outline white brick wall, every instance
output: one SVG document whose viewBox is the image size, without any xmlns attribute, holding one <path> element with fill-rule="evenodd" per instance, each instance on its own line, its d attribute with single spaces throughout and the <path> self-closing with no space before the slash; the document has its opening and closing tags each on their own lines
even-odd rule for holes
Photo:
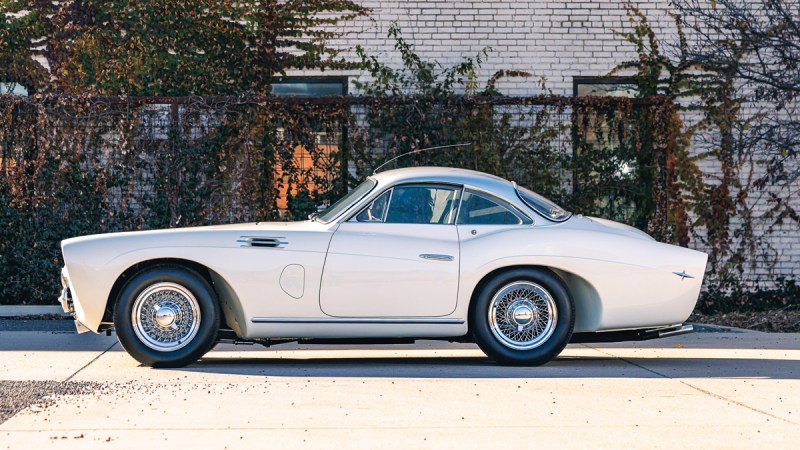
<svg viewBox="0 0 800 450">
<path fill-rule="evenodd" d="M 358 44 L 384 61 L 400 65 L 399 57 L 393 50 L 394 42 L 386 36 L 392 22 L 397 22 L 407 41 L 414 44 L 421 57 L 438 61 L 446 66 L 460 62 L 463 57 L 477 55 L 485 46 L 493 49 L 478 78 L 484 81 L 500 69 L 529 71 L 537 77 L 544 76 L 555 94 L 572 95 L 572 79 L 577 76 L 603 76 L 619 63 L 635 58 L 632 47 L 613 34 L 612 30 L 627 31 L 630 25 L 622 2 L 614 1 L 587 2 L 575 1 L 557 2 L 522 0 L 489 0 L 477 2 L 445 0 L 427 1 L 361 1 L 362 5 L 373 8 L 372 15 L 344 26 L 345 37 L 335 42 L 338 47 L 351 48 Z M 668 2 L 662 0 L 655 2 L 632 2 L 647 15 L 661 36 L 674 33 L 674 25 L 665 13 Z M 535 78 L 524 80 L 503 80 L 498 86 L 505 95 L 536 95 L 540 93 Z M 331 72 L 359 77 L 359 73 Z M 319 74 L 299 71 L 289 75 Z"/>
<path fill-rule="evenodd" d="M 374 10 L 371 16 L 346 25 L 343 29 L 345 36 L 333 44 L 339 47 L 351 48 L 360 45 L 389 64 L 400 66 L 399 55 L 393 50 L 394 42 L 386 36 L 392 22 L 397 22 L 406 40 L 416 46 L 417 53 L 424 59 L 435 60 L 446 66 L 460 62 L 464 57 L 477 55 L 485 46 L 493 49 L 478 75 L 481 85 L 498 70 L 519 70 L 531 72 L 535 77 L 524 79 L 502 79 L 497 86 L 504 95 L 523 96 L 542 94 L 537 78 L 543 75 L 554 94 L 572 96 L 574 77 L 604 76 L 617 65 L 636 57 L 632 46 L 613 34 L 613 31 L 628 31 L 631 27 L 623 2 L 603 0 L 591 1 L 499 0 L 469 1 L 434 0 L 430 1 L 363 1 L 359 3 Z M 800 279 L 800 227 L 789 219 L 766 234 L 769 221 L 758 219 L 756 234 L 765 236 L 765 248 L 771 248 L 775 264 L 762 262 L 756 254 L 757 266 L 745 274 L 752 280 L 771 278 L 776 274 Z M 675 36 L 674 22 L 667 15 L 669 0 L 631 2 L 645 14 L 660 38 Z M 800 212 L 800 181 L 776 193 L 787 200 Z M 769 206 L 764 195 L 754 193 L 750 201 L 757 215 Z M 700 163 L 700 168 L 712 178 L 720 169 L 711 158 Z M 325 72 L 331 75 L 347 75 L 354 79 L 365 76 L 358 72 Z M 321 75 L 315 72 L 293 72 L 288 75 Z M 357 94 L 351 84 L 350 92 Z"/>
</svg>

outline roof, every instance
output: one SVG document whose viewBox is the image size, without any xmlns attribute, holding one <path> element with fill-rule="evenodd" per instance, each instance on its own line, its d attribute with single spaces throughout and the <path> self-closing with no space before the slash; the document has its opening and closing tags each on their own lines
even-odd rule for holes
<svg viewBox="0 0 800 450">
<path fill-rule="evenodd" d="M 457 184 L 492 194 L 505 200 L 523 211 L 531 211 L 530 207 L 520 200 L 514 185 L 511 181 L 485 173 L 466 169 L 443 167 L 413 167 L 390 170 L 377 173 L 371 177 L 378 183 L 377 188 L 371 195 L 367 196 L 370 201 L 388 186 L 400 183 L 410 183 L 433 182 Z"/>
<path fill-rule="evenodd" d="M 513 193 L 513 186 L 511 182 L 499 177 L 481 172 L 466 169 L 442 167 L 411 167 L 391 170 L 380 172 L 372 176 L 378 183 L 380 187 L 401 182 L 439 182 L 461 184 L 499 194 Z"/>
</svg>

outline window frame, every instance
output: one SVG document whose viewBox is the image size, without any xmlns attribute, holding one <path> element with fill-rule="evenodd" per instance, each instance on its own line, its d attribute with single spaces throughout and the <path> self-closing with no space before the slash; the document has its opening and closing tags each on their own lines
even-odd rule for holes
<svg viewBox="0 0 800 450">
<path fill-rule="evenodd" d="M 532 226 L 536 224 L 535 219 L 523 211 L 515 205 L 499 196 L 485 190 L 469 186 L 463 186 L 455 221 L 455 225 L 474 226 L 484 225 L 495 226 Z M 490 199 L 495 199 L 499 200 L 498 204 L 505 207 L 520 219 L 520 223 L 516 224 L 459 224 L 458 221 L 460 217 L 462 209 L 464 196 L 467 190 L 473 191 Z M 526 223 L 525 219 L 526 219 L 530 222 Z"/>
<path fill-rule="evenodd" d="M 424 186 L 429 185 L 451 188 L 458 193 L 459 198 L 456 207 L 458 208 L 452 223 L 447 224 L 429 223 L 404 223 L 407 225 L 436 225 L 447 226 L 456 225 L 459 212 L 464 191 L 464 185 L 456 183 L 452 183 L 440 181 L 409 181 L 391 185 L 382 190 L 354 212 L 341 222 L 346 222 L 370 224 L 388 224 L 384 221 L 358 221 L 356 217 L 372 205 L 372 203 L 387 192 L 391 190 L 389 202 L 384 215 L 384 220 L 391 206 L 391 201 L 394 194 L 393 190 L 398 187 L 409 186 Z M 397 223 L 387 223 L 390 224 L 399 224 Z"/>
<path fill-rule="evenodd" d="M 352 220 L 357 223 L 386 223 L 385 220 L 388 213 L 389 208 L 393 195 L 394 188 L 390 188 L 374 198 L 373 200 L 368 203 L 362 208 L 354 215 Z M 376 201 L 380 199 L 388 193 L 387 203 L 380 220 L 364 221 L 359 220 L 358 217 L 372 207 Z"/>
<path fill-rule="evenodd" d="M 351 202 L 332 218 L 330 220 L 326 221 L 322 219 L 322 212 L 314 218 L 324 224 L 329 224 L 335 222 L 344 216 L 360 202 L 374 191 L 378 185 L 377 181 L 372 177 L 368 177 L 354 189 L 346 193 L 338 200 L 330 205 L 325 211 L 343 199 L 356 189 L 366 182 L 367 180 L 371 180 L 373 184 L 368 191 L 364 193 L 356 199 Z"/>
</svg>

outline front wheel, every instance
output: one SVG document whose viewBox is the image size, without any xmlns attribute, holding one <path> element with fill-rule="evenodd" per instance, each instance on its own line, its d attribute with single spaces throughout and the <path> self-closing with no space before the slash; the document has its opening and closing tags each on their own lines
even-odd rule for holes
<svg viewBox="0 0 800 450">
<path fill-rule="evenodd" d="M 178 266 L 158 266 L 143 271 L 132 277 L 125 285 L 118 297 L 114 312 L 114 323 L 120 343 L 131 356 L 144 365 L 155 367 L 181 367 L 196 361 L 214 346 L 219 329 L 220 315 L 215 293 L 207 281 L 193 270 Z"/>
<path fill-rule="evenodd" d="M 470 311 L 470 327 L 477 343 L 488 356 L 501 364 L 535 366 L 549 362 L 561 352 L 570 340 L 574 326 L 574 309 L 573 302 L 566 287 L 559 277 L 549 270 L 535 269 L 516 269 L 499 274 L 486 283 L 476 297 Z"/>
</svg>

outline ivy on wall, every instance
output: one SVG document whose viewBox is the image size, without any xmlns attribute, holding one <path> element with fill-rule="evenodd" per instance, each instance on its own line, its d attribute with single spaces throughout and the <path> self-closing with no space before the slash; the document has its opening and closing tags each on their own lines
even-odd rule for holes
<svg viewBox="0 0 800 450">
<path fill-rule="evenodd" d="M 752 104 L 752 92 L 742 88 L 735 65 L 723 65 L 699 58 L 684 32 L 684 18 L 674 16 L 677 34 L 669 52 L 662 51 L 659 39 L 643 13 L 634 7 L 627 6 L 633 29 L 618 35 L 635 47 L 639 58 L 614 68 L 612 75 L 625 70 L 635 70 L 641 95 L 663 95 L 675 106 L 674 117 L 665 129 L 674 148 L 667 157 L 668 176 L 674 178 L 669 196 L 671 204 L 669 214 L 674 225 L 674 240 L 685 246 L 691 240 L 710 254 L 706 281 L 707 287 L 699 303 L 700 310 L 705 312 L 758 309 L 768 304 L 774 307 L 800 302 L 793 293 L 797 290 L 796 281 L 778 276 L 760 277 L 754 274 L 756 267 L 770 268 L 776 264 L 779 252 L 767 237 L 771 230 L 786 221 L 800 225 L 800 216 L 779 193 L 786 192 L 792 178 L 791 161 L 771 147 L 769 134 L 779 132 L 769 122 L 770 118 Z M 744 60 L 747 51 L 743 46 L 730 57 Z M 697 167 L 700 163 L 717 170 L 703 172 Z M 692 121 L 685 124 L 679 114 Z M 759 205 L 759 196 L 766 205 Z"/>
<path fill-rule="evenodd" d="M 0 280 L 1 304 L 52 304 L 61 262 L 60 240 L 86 234 L 265 220 L 290 219 L 302 208 L 295 205 L 281 217 L 276 205 L 281 185 L 314 186 L 313 199 L 315 205 L 341 193 L 343 185 L 337 180 L 339 157 L 337 151 L 323 150 L 316 145 L 316 136 L 324 127 L 340 129 L 346 105 L 319 105 L 312 109 L 302 102 L 282 101 L 265 97 L 176 98 L 174 104 L 164 104 L 162 98 L 138 99 L 123 98 L 46 96 L 39 98 L 0 97 Z M 293 149 L 307 147 L 312 169 L 298 167 Z"/>
<path fill-rule="evenodd" d="M 150 96 L 268 94 L 271 79 L 289 69 L 331 69 L 352 68 L 353 64 L 339 56 L 339 50 L 327 44 L 336 35 L 335 25 L 367 14 L 369 10 L 350 0 L 244 0 L 235 2 L 210 0 L 162 1 L 84 1 L 0 0 L 0 81 L 21 83 L 29 92 L 44 93 Z"/>
<path fill-rule="evenodd" d="M 665 229 L 664 179 L 651 175 L 665 172 L 658 159 L 646 168 L 636 153 L 648 136 L 641 135 L 635 117 L 658 117 L 672 110 L 660 99 L 581 99 L 557 97 L 510 98 L 489 96 L 415 96 L 350 98 L 202 97 L 157 98 L 73 97 L 53 95 L 36 98 L 0 97 L 0 250 L 0 289 L 3 303 L 48 304 L 58 290 L 58 272 L 62 263 L 58 242 L 69 237 L 95 233 L 253 221 L 302 219 L 321 205 L 331 203 L 381 163 L 403 151 L 468 140 L 472 146 L 451 152 L 429 152 L 398 160 L 403 165 L 437 164 L 477 169 L 507 177 L 561 201 L 575 212 L 628 220 L 632 211 L 627 205 L 656 204 L 641 222 L 652 231 Z M 607 191 L 597 187 L 615 188 L 620 165 L 603 161 L 614 150 L 641 169 L 627 176 L 626 184 L 617 194 L 626 198 L 621 209 L 607 203 Z M 594 135 L 579 142 L 586 151 L 572 154 L 573 135 Z M 574 193 L 569 187 L 576 172 L 583 189 Z M 279 200 L 286 200 L 287 210 L 279 211 Z M 650 146 L 657 152 L 669 147 L 660 144 Z M 587 118 L 573 126 L 574 117 Z"/>
<path fill-rule="evenodd" d="M 395 104 L 394 108 L 371 108 L 364 116 L 366 128 L 353 142 L 356 176 L 362 178 L 383 162 L 398 155 L 431 146 L 468 143 L 460 148 L 416 154 L 400 161 L 395 165 L 436 165 L 468 168 L 498 175 L 545 194 L 580 213 L 599 215 L 632 224 L 665 241 L 675 241 L 684 223 L 683 219 L 671 213 L 670 194 L 677 192 L 676 179 L 667 166 L 673 163 L 678 115 L 674 106 L 667 97 L 652 94 L 636 100 L 597 97 L 569 98 L 553 96 L 543 78 L 537 81 L 543 96 L 533 99 L 504 99 L 497 87 L 499 79 L 511 77 L 534 77 L 530 73 L 518 71 L 499 71 L 488 79 L 482 88 L 475 75 L 491 54 L 490 47 L 449 67 L 422 59 L 395 24 L 388 31 L 403 64 L 400 68 L 390 66 L 358 49 L 362 64 L 369 73 L 368 81 L 354 82 L 360 91 L 378 97 L 395 98 L 409 92 L 418 93 L 414 101 Z"/>
<path fill-rule="evenodd" d="M 453 149 L 415 154 L 390 165 L 438 165 L 476 169 L 511 179 L 551 197 L 574 212 L 611 218 L 637 226 L 660 240 L 686 246 L 693 240 L 711 249 L 711 286 L 701 305 L 707 310 L 748 306 L 742 295 L 736 301 L 719 293 L 742 292 L 741 279 L 754 257 L 769 261 L 771 248 L 755 234 L 747 194 L 769 182 L 763 178 L 741 176 L 755 156 L 737 136 L 749 125 L 738 120 L 741 105 L 728 74 L 695 73 L 687 57 L 666 58 L 644 16 L 632 8 L 633 30 L 620 36 L 635 46 L 640 58 L 617 68 L 636 70 L 641 99 L 555 97 L 539 79 L 542 97 L 504 98 L 499 87 L 503 78 L 534 76 L 522 71 L 499 71 L 485 81 L 475 75 L 492 53 L 490 47 L 449 67 L 421 58 L 395 25 L 388 30 L 404 65 L 395 68 L 357 48 L 357 61 L 348 61 L 326 43 L 337 34 L 324 27 L 367 14 L 369 10 L 346 0 L 127 2 L 0 0 L 0 80 L 20 83 L 37 96 L 27 99 L 0 96 L 0 290 L 6 303 L 52 303 L 60 260 L 58 244 L 62 238 L 93 233 L 261 220 L 298 219 L 333 201 L 387 160 L 405 153 L 436 145 L 469 144 Z M 368 71 L 368 80 L 355 83 L 364 98 L 282 99 L 266 97 L 272 78 L 290 68 L 357 68 Z M 721 135 L 719 144 L 700 156 L 688 151 L 700 132 L 711 128 Z M 722 169 L 720 179 L 709 182 L 696 166 L 699 158 L 714 158 Z M 776 197 L 767 219 L 796 221 L 798 215 Z M 680 106 L 686 98 L 700 99 L 690 107 L 704 116 L 697 124 L 683 124 Z M 125 96 L 178 96 L 171 98 L 133 98 Z"/>
</svg>

